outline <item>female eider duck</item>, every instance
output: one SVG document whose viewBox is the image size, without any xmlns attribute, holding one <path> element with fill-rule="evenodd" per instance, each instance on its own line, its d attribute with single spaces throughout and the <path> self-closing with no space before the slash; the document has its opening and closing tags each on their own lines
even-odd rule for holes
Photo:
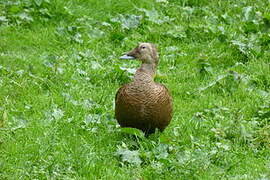
<svg viewBox="0 0 270 180">
<path fill-rule="evenodd" d="M 162 131 L 167 127 L 170 122 L 172 118 L 172 98 L 168 90 L 164 85 L 154 82 L 154 78 L 159 61 L 159 59 L 156 47 L 150 43 L 140 43 L 137 47 L 123 56 L 120 57 L 120 59 L 137 59 L 142 62 L 141 66 L 137 70 L 135 74 L 134 80 L 132 82 L 121 87 L 118 91 L 115 98 L 115 116 L 117 120 L 121 127 L 129 127 L 136 128 L 142 130 L 145 134 L 150 134 L 154 132 L 156 128 Z"/>
</svg>

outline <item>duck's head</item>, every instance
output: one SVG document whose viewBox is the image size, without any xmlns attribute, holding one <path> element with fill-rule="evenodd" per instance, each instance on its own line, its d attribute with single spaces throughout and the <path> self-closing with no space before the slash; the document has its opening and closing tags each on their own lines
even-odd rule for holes
<svg viewBox="0 0 270 180">
<path fill-rule="evenodd" d="M 150 43 L 140 43 L 137 47 L 132 50 L 119 58 L 122 59 L 138 59 L 142 61 L 142 63 L 149 64 L 153 64 L 157 65 L 159 60 L 158 59 L 158 55 L 157 50 L 154 44 Z"/>
</svg>

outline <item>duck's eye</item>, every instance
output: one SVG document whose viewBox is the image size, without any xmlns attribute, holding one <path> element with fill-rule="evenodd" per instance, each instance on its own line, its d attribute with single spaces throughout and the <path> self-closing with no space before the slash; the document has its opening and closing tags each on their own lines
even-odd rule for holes
<svg viewBox="0 0 270 180">
<path fill-rule="evenodd" d="M 145 49 L 146 47 L 147 46 L 142 46 L 141 49 Z"/>
</svg>

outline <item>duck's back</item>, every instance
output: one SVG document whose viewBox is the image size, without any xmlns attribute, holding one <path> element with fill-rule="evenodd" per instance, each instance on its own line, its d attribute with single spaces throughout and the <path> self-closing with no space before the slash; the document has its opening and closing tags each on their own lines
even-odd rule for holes
<svg viewBox="0 0 270 180">
<path fill-rule="evenodd" d="M 115 102 L 115 115 L 117 120 L 122 127 L 131 127 L 140 129 L 147 133 L 151 133 L 155 131 L 155 128 L 157 128 L 162 131 L 163 131 L 170 121 L 172 117 L 172 99 L 167 89 L 164 85 L 158 83 L 152 82 L 141 83 L 136 82 L 132 82 L 132 83 L 125 85 L 119 89 L 116 95 Z"/>
</svg>

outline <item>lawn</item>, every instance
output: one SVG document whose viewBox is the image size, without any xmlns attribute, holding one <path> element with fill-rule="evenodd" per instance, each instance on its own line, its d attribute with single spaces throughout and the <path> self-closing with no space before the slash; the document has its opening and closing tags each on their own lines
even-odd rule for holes
<svg viewBox="0 0 270 180">
<path fill-rule="evenodd" d="M 135 1 L 129 0 L 69 0 L 1 0 L 0 7 L 0 179 L 132 179 L 136 180 L 161 179 L 270 179 L 270 7 L 270 0 L 139 0 Z M 131 81 L 139 62 L 118 59 L 123 53 L 135 47 L 140 42 L 151 42 L 157 45 L 160 56 L 160 63 L 155 80 L 167 86 L 173 96 L 174 110 L 172 122 L 164 132 L 145 137 L 140 133 L 131 129 L 121 129 L 114 117 L 114 97 L 120 86 Z"/>
</svg>

